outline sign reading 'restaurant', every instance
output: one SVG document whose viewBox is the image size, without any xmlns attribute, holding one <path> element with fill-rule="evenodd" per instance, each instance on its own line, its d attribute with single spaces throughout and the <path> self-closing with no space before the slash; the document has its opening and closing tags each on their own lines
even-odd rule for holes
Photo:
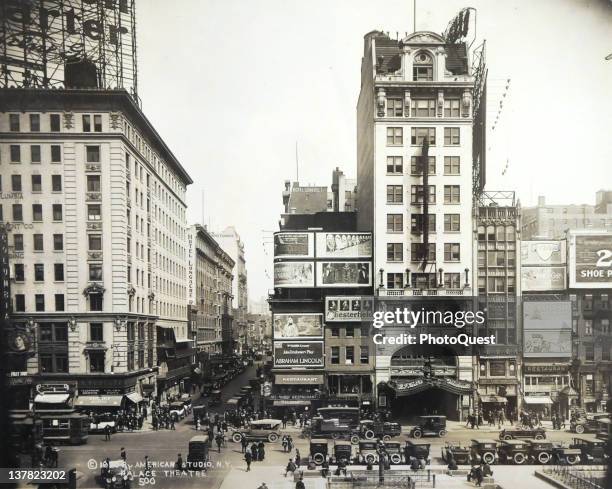
<svg viewBox="0 0 612 489">
<path fill-rule="evenodd" d="M 585 231 L 569 232 L 569 288 L 612 288 L 612 233 L 597 233 Z"/>
</svg>

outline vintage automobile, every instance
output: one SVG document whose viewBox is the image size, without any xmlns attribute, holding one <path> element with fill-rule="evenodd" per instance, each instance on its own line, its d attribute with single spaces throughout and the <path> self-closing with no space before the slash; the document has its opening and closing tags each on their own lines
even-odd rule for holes
<svg viewBox="0 0 612 489">
<path fill-rule="evenodd" d="M 365 440 L 359 441 L 359 451 L 357 457 L 358 463 L 369 464 L 367 463 L 373 464 L 377 463 L 379 458 L 378 449 L 378 442 L 375 440 Z"/>
<path fill-rule="evenodd" d="M 222 401 L 221 392 L 220 390 L 216 389 L 211 391 L 208 402 L 209 406 L 215 406 L 220 405 Z"/>
<path fill-rule="evenodd" d="M 194 420 L 199 418 L 203 418 L 206 416 L 207 410 L 205 406 L 203 405 L 194 405 L 192 409 Z"/>
<path fill-rule="evenodd" d="M 391 440 L 392 437 L 398 437 L 401 433 L 401 426 L 399 423 L 391 422 L 378 422 L 371 420 L 361 420 L 359 426 L 359 435 L 367 440 L 371 440 L 376 438 L 381 439 L 385 442 Z"/>
<path fill-rule="evenodd" d="M 237 412 L 242 405 L 243 403 L 241 398 L 237 397 L 232 397 L 225 402 L 225 411 L 228 412 Z"/>
<path fill-rule="evenodd" d="M 185 407 L 182 402 L 174 402 L 170 404 L 169 409 L 169 413 L 172 418 L 176 421 L 183 419 L 186 415 Z"/>
<path fill-rule="evenodd" d="M 553 462 L 563 465 L 574 465 L 580 463 L 581 459 L 581 450 L 578 448 L 573 448 L 564 444 L 553 444 Z"/>
<path fill-rule="evenodd" d="M 314 438 L 310 440 L 310 456 L 316 465 L 321 465 L 325 460 L 328 454 L 328 443 L 326 439 L 318 438 Z"/>
<path fill-rule="evenodd" d="M 531 463 L 548 464 L 553 458 L 553 454 L 554 444 L 551 442 L 539 440 L 526 440 L 529 446 L 529 458 Z"/>
<path fill-rule="evenodd" d="M 585 417 L 581 417 L 571 421 L 570 424 L 570 431 L 578 434 L 591 433 L 597 433 L 600 429 L 600 419 L 610 419 L 610 413 L 598 413 L 594 414 L 590 413 Z"/>
<path fill-rule="evenodd" d="M 401 441 L 385 441 L 384 444 L 386 450 L 389 455 L 390 463 L 396 465 L 402 463 L 403 459 Z"/>
<path fill-rule="evenodd" d="M 529 439 L 542 440 L 546 439 L 546 431 L 542 428 L 531 428 L 523 426 L 517 426 L 516 428 L 506 429 L 501 430 L 499 437 L 500 440 L 525 439 Z"/>
<path fill-rule="evenodd" d="M 115 417 L 109 413 L 104 413 L 100 414 L 95 413 L 90 418 L 89 433 L 99 433 L 103 432 L 107 426 L 108 426 L 113 434 L 117 431 Z"/>
<path fill-rule="evenodd" d="M 360 438 L 358 430 L 351 429 L 351 425 L 341 422 L 339 418 L 328 419 L 318 416 L 312 418 L 309 429 L 311 437 L 318 438 L 349 439 L 353 444 L 357 444 Z"/>
<path fill-rule="evenodd" d="M 352 461 L 352 445 L 350 441 L 340 440 L 335 440 L 334 443 L 333 464 L 337 464 L 341 461 L 343 461 L 347 464 L 350 464 Z"/>
<path fill-rule="evenodd" d="M 252 421 L 249 428 L 245 429 L 237 429 L 232 433 L 231 438 L 234 442 L 239 443 L 244 435 L 248 441 L 267 441 L 272 443 L 277 442 L 281 435 L 281 429 L 282 421 L 277 419 L 265 419 L 261 420 Z"/>
<path fill-rule="evenodd" d="M 530 446 L 526 441 L 509 439 L 511 440 L 503 440 L 500 444 L 498 451 L 499 461 L 508 464 L 522 465 L 528 463 Z"/>
<path fill-rule="evenodd" d="M 106 489 L 127 489 L 130 487 L 133 476 L 126 463 L 123 459 L 120 459 L 102 463 L 100 478 Z"/>
<path fill-rule="evenodd" d="M 490 465 L 495 463 L 498 457 L 497 454 L 497 441 L 490 439 L 472 439 L 470 454 L 471 460 L 486 463 Z"/>
<path fill-rule="evenodd" d="M 404 455 L 405 463 L 410 463 L 411 459 L 415 458 L 420 461 L 425 461 L 426 464 L 430 463 L 430 444 L 428 443 L 406 440 L 404 448 Z"/>
<path fill-rule="evenodd" d="M 606 442 L 600 439 L 591 440 L 583 438 L 574 438 L 570 445 L 571 448 L 580 450 L 581 454 L 580 457 L 582 464 L 603 464 L 607 463 Z"/>
<path fill-rule="evenodd" d="M 443 437 L 447 435 L 446 424 L 446 416 L 430 415 L 432 416 L 420 416 L 417 420 L 417 424 L 410 430 L 410 436 L 416 438 L 420 438 L 423 436 L 434 436 Z"/>
<path fill-rule="evenodd" d="M 470 447 L 462 445 L 458 442 L 446 442 L 444 447 L 442 447 L 442 458 L 444 462 L 448 464 L 452 458 L 456 464 L 461 465 L 470 464 Z"/>
<path fill-rule="evenodd" d="M 206 470 L 209 458 L 208 454 L 209 450 L 209 439 L 207 435 L 198 435 L 191 438 L 188 445 L 187 468 L 191 470 Z"/>
</svg>

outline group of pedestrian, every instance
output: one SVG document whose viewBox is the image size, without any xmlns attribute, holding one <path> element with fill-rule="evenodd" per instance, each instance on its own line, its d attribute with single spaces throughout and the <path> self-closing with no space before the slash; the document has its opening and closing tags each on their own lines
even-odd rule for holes
<svg viewBox="0 0 612 489">
<path fill-rule="evenodd" d="M 289 435 L 283 435 L 281 439 L 281 444 L 283 448 L 283 452 L 291 452 L 294 446 L 293 438 Z"/>
<path fill-rule="evenodd" d="M 520 416 L 521 424 L 529 428 L 529 429 L 533 429 L 536 427 L 542 427 L 542 414 L 539 412 L 535 412 L 521 411 Z"/>
<path fill-rule="evenodd" d="M 247 465 L 246 472 L 251 471 L 250 467 L 252 462 L 257 461 L 263 461 L 265 458 L 265 445 L 263 441 L 254 442 L 248 447 L 248 441 L 244 450 L 244 459 Z M 243 434 L 243 440 L 246 440 L 244 436 Z"/>
<path fill-rule="evenodd" d="M 492 477 L 493 473 L 489 464 L 485 463 L 473 465 L 467 476 L 467 482 L 474 482 L 476 486 L 480 487 L 485 477 Z"/>
<path fill-rule="evenodd" d="M 164 405 L 158 406 L 154 405 L 152 411 L 152 418 L 151 422 L 152 424 L 153 430 L 167 429 L 171 430 L 175 430 L 176 416 L 170 413 L 170 405 Z"/>
</svg>

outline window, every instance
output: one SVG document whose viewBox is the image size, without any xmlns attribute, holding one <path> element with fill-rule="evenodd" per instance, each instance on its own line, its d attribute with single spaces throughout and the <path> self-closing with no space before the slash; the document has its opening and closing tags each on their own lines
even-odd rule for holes
<svg viewBox="0 0 612 489">
<path fill-rule="evenodd" d="M 355 336 L 354 333 L 355 329 L 353 327 L 347 326 L 345 330 L 345 335 L 347 338 L 350 337 L 352 337 L 351 338 Z"/>
<path fill-rule="evenodd" d="M 397 146 L 403 144 L 403 127 L 387 127 L 387 146 Z"/>
<path fill-rule="evenodd" d="M 433 61 L 432 57 L 428 54 L 424 52 L 420 52 L 415 56 L 413 64 L 413 81 L 433 81 Z"/>
<path fill-rule="evenodd" d="M 403 201 L 403 185 L 387 185 L 387 203 L 392 204 L 401 204 Z"/>
<path fill-rule="evenodd" d="M 41 149 L 40 145 L 31 145 L 30 148 L 31 158 L 31 162 L 34 163 L 40 163 L 41 161 Z"/>
<path fill-rule="evenodd" d="M 99 192 L 100 190 L 100 176 L 98 175 L 88 175 L 87 178 L 87 191 L 94 192 Z"/>
<path fill-rule="evenodd" d="M 459 289 L 460 287 L 460 273 L 445 273 L 444 276 L 444 287 L 448 289 Z"/>
<path fill-rule="evenodd" d="M 444 175 L 460 175 L 460 156 L 444 156 Z"/>
<path fill-rule="evenodd" d="M 53 237 L 53 247 L 54 251 L 63 251 L 63 234 L 54 234 Z"/>
<path fill-rule="evenodd" d="M 38 114 L 31 114 L 29 115 L 30 125 L 30 131 L 33 132 L 39 132 L 40 130 L 40 115 Z"/>
<path fill-rule="evenodd" d="M 392 262 L 403 262 L 403 248 L 402 243 L 387 243 L 387 261 Z"/>
<path fill-rule="evenodd" d="M 88 220 L 92 221 L 96 221 L 101 220 L 101 206 L 98 204 L 90 204 L 86 207 L 88 207 Z"/>
<path fill-rule="evenodd" d="M 436 273 L 413 273 L 411 280 L 413 288 L 418 289 L 431 289 L 436 287 Z"/>
<path fill-rule="evenodd" d="M 365 364 L 369 363 L 369 349 L 367 345 L 362 345 L 360 348 L 360 362 L 361 364 Z"/>
<path fill-rule="evenodd" d="M 44 264 L 34 264 L 34 280 L 37 282 L 44 282 Z"/>
<path fill-rule="evenodd" d="M 57 163 L 61 162 L 61 146 L 57 145 L 51 145 L 51 162 L 53 163 Z"/>
<path fill-rule="evenodd" d="M 330 330 L 331 337 L 339 337 L 339 328 L 337 327 L 331 327 L 331 332 Z"/>
<path fill-rule="evenodd" d="M 32 220 L 36 222 L 39 222 L 43 220 L 43 217 L 42 204 L 33 204 L 32 207 Z"/>
<path fill-rule="evenodd" d="M 387 232 L 403 232 L 403 214 L 387 214 Z"/>
<path fill-rule="evenodd" d="M 25 296 L 22 294 L 15 294 L 15 311 L 18 312 L 25 312 Z"/>
<path fill-rule="evenodd" d="M 444 128 L 444 145 L 460 145 L 460 128 L 454 127 L 448 128 Z"/>
<path fill-rule="evenodd" d="M 456 185 L 444 185 L 444 204 L 460 204 L 460 186 Z"/>
<path fill-rule="evenodd" d="M 423 173 L 422 162 L 421 164 L 422 157 L 418 156 L 411 156 L 411 175 L 422 175 Z M 436 175 L 436 156 L 428 156 L 428 169 L 429 175 Z"/>
<path fill-rule="evenodd" d="M 135 353 L 133 350 L 129 350 L 127 354 L 127 358 L 128 368 L 129 370 L 133 370 L 135 367 Z"/>
<path fill-rule="evenodd" d="M 52 175 L 52 191 L 55 192 L 61 192 L 62 190 L 62 176 L 60 175 Z"/>
<path fill-rule="evenodd" d="M 102 132 L 102 119 L 101 115 L 94 115 L 94 132 Z"/>
<path fill-rule="evenodd" d="M 14 234 L 13 237 L 14 250 L 17 251 L 23 251 L 24 248 L 23 243 L 23 235 L 21 234 Z"/>
<path fill-rule="evenodd" d="M 103 332 L 103 323 L 90 323 L 89 334 L 90 341 L 94 341 L 99 342 L 104 341 Z"/>
<path fill-rule="evenodd" d="M 460 99 L 444 99 L 444 117 L 460 117 Z"/>
<path fill-rule="evenodd" d="M 20 115 L 18 114 L 9 114 L 9 123 L 10 131 L 13 132 L 19 132 L 20 130 Z"/>
<path fill-rule="evenodd" d="M 585 335 L 588 336 L 592 336 L 593 334 L 592 320 L 585 320 Z"/>
<path fill-rule="evenodd" d="M 33 243 L 34 251 L 44 251 L 44 246 L 43 235 L 41 234 L 34 234 L 33 237 Z"/>
<path fill-rule="evenodd" d="M 337 346 L 332 346 L 331 349 L 331 364 L 339 364 L 340 362 L 340 348 Z"/>
<path fill-rule="evenodd" d="M 460 243 L 444 243 L 444 261 L 449 262 L 456 262 L 460 261 Z"/>
<path fill-rule="evenodd" d="M 400 98 L 387 98 L 387 117 L 403 117 L 403 100 Z"/>
<path fill-rule="evenodd" d="M 387 174 L 403 174 L 403 156 L 387 156 Z"/>
<path fill-rule="evenodd" d="M 92 281 L 102 281 L 102 265 L 100 264 L 90 264 L 89 267 L 89 280 Z"/>
<path fill-rule="evenodd" d="M 35 311 L 40 312 L 44 312 L 45 308 L 45 298 L 44 294 L 35 294 Z"/>
<path fill-rule="evenodd" d="M 418 262 L 423 260 L 425 255 L 424 251 L 425 249 L 423 243 L 411 243 L 411 262 Z M 427 261 L 431 263 L 435 262 L 436 258 L 436 252 L 435 243 L 428 243 Z"/>
<path fill-rule="evenodd" d="M 411 233 L 419 234 L 424 232 L 424 218 L 423 214 L 411 214 Z M 436 233 L 436 214 L 428 214 L 428 233 Z"/>
<path fill-rule="evenodd" d="M 90 145 L 86 146 L 86 161 L 89 162 L 100 162 L 100 147 L 98 146 L 88 146 Z"/>
<path fill-rule="evenodd" d="M 354 364 L 354 359 L 355 361 L 354 354 L 354 346 L 347 346 L 345 352 L 345 364 Z"/>
<path fill-rule="evenodd" d="M 98 251 L 102 249 L 102 239 L 101 235 L 97 234 L 91 234 L 89 235 L 88 236 L 88 245 L 89 243 L 88 249 L 91 251 Z"/>
<path fill-rule="evenodd" d="M 58 114 L 50 114 L 50 131 L 53 132 L 59 132 L 60 130 L 60 115 Z"/>
<path fill-rule="evenodd" d="M 23 220 L 23 212 L 22 205 L 20 204 L 13 204 L 12 207 L 13 221 L 20 222 L 24 221 Z"/>
<path fill-rule="evenodd" d="M 607 318 L 602 318 L 601 321 L 601 332 L 604 334 L 609 334 L 610 332 L 610 320 Z"/>
<path fill-rule="evenodd" d="M 423 204 L 425 196 L 424 195 L 424 185 L 411 185 L 411 204 Z M 428 204 L 435 204 L 436 200 L 436 185 L 428 185 Z"/>
<path fill-rule="evenodd" d="M 89 115 L 84 115 L 82 116 L 83 132 L 91 132 L 91 116 Z"/>
<path fill-rule="evenodd" d="M 21 192 L 22 190 L 22 184 L 21 175 L 11 175 L 11 188 L 13 192 Z"/>
<path fill-rule="evenodd" d="M 103 373 L 105 370 L 105 351 L 90 351 L 89 356 L 90 372 L 95 373 Z"/>
<path fill-rule="evenodd" d="M 594 361 L 594 345 L 592 344 L 585 344 L 585 360 L 590 361 Z M 586 389 L 592 393 L 594 392 L 593 386 L 592 388 L 593 381 L 588 381 L 587 379 L 587 384 L 592 384 Z"/>
<path fill-rule="evenodd" d="M 64 298 L 64 294 L 56 294 L 54 295 L 55 307 L 55 311 L 64 311 L 65 309 Z"/>
<path fill-rule="evenodd" d="M 10 159 L 12 163 L 17 163 L 21 162 L 21 155 L 20 146 L 18 145 L 10 145 Z"/>
<path fill-rule="evenodd" d="M 436 99 L 414 99 L 412 102 L 412 112 L 411 110 L 412 117 L 436 117 Z"/>
<path fill-rule="evenodd" d="M 56 263 L 55 265 L 54 263 L 54 281 L 59 282 L 63 282 L 64 280 L 64 266 L 65 265 Z"/>
<path fill-rule="evenodd" d="M 456 232 L 460 231 L 460 214 L 444 214 L 444 232 Z"/>
<path fill-rule="evenodd" d="M 102 311 L 103 309 L 103 295 L 99 293 L 89 294 L 90 310 L 91 311 Z"/>
<path fill-rule="evenodd" d="M 63 209 L 62 204 L 53 204 L 52 208 L 53 212 L 53 221 L 62 221 L 63 217 Z"/>
<path fill-rule="evenodd" d="M 435 137 L 435 128 L 411 128 L 411 145 L 421 146 L 426 138 L 428 139 L 430 145 L 435 146 L 436 142 Z"/>
<path fill-rule="evenodd" d="M 22 282 L 25 280 L 24 273 L 24 264 L 14 264 L 14 273 L 13 278 L 18 282 Z"/>
</svg>

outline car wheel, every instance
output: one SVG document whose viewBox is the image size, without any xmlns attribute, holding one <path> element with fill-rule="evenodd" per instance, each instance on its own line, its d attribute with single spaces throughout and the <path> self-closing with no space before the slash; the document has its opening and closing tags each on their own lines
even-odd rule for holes
<svg viewBox="0 0 612 489">
<path fill-rule="evenodd" d="M 384 435 L 382 438 L 383 441 L 386 442 L 390 441 L 391 440 L 391 436 L 389 435 Z"/>
<path fill-rule="evenodd" d="M 395 453 L 390 456 L 390 458 L 391 462 L 395 464 L 400 464 L 401 462 L 401 458 L 400 454 Z"/>
<path fill-rule="evenodd" d="M 551 457 L 549 453 L 545 452 L 540 452 L 542 453 L 539 453 L 537 458 L 538 458 L 539 463 L 543 464 L 547 464 L 550 461 Z"/>
<path fill-rule="evenodd" d="M 439 437 L 443 437 L 446 436 L 447 432 L 445 429 L 443 429 L 438 432 Z"/>
<path fill-rule="evenodd" d="M 490 465 L 494 463 L 495 461 L 495 454 L 491 452 L 484 452 L 482 456 L 482 461 Z"/>
<path fill-rule="evenodd" d="M 421 438 L 422 436 L 422 432 L 419 430 L 415 430 L 414 432 L 413 430 L 412 436 L 415 438 Z"/>
<path fill-rule="evenodd" d="M 576 433 L 579 434 L 583 434 L 585 431 L 585 429 L 583 425 L 576 425 L 575 430 Z"/>
<path fill-rule="evenodd" d="M 240 433 L 234 433 L 232 436 L 232 440 L 236 443 L 242 442 L 241 441 L 242 437 Z"/>
<path fill-rule="evenodd" d="M 313 457 L 313 462 L 314 460 L 315 464 L 320 465 L 324 462 L 325 458 L 324 454 L 323 454 L 319 452 L 315 453 Z"/>
<path fill-rule="evenodd" d="M 507 434 L 503 436 L 503 440 L 510 440 L 512 439 L 512 435 Z"/>
<path fill-rule="evenodd" d="M 513 460 L 515 464 L 520 465 L 524 464 L 526 461 L 526 457 L 524 453 L 518 452 L 519 453 L 515 453 L 513 457 Z"/>
<path fill-rule="evenodd" d="M 270 433 L 268 436 L 268 441 L 271 443 L 273 443 L 277 441 L 278 439 L 278 435 L 275 433 Z"/>
<path fill-rule="evenodd" d="M 370 431 L 369 429 L 365 431 L 364 435 L 366 439 L 370 440 L 374 438 L 375 437 L 375 433 L 371 430 Z"/>
<path fill-rule="evenodd" d="M 359 442 L 359 436 L 355 435 L 351 435 L 350 440 L 353 445 L 357 445 Z"/>
<path fill-rule="evenodd" d="M 376 459 L 375 460 L 375 456 L 372 454 L 367 454 L 365 458 L 366 463 L 369 463 L 374 464 Z"/>
<path fill-rule="evenodd" d="M 578 463 L 579 461 L 579 457 L 576 455 L 567 455 L 566 457 L 566 461 L 568 465 L 574 465 Z"/>
<path fill-rule="evenodd" d="M 534 438 L 536 439 L 534 440 L 543 440 L 545 439 L 545 435 L 540 433 L 541 434 L 536 434 Z"/>
</svg>

